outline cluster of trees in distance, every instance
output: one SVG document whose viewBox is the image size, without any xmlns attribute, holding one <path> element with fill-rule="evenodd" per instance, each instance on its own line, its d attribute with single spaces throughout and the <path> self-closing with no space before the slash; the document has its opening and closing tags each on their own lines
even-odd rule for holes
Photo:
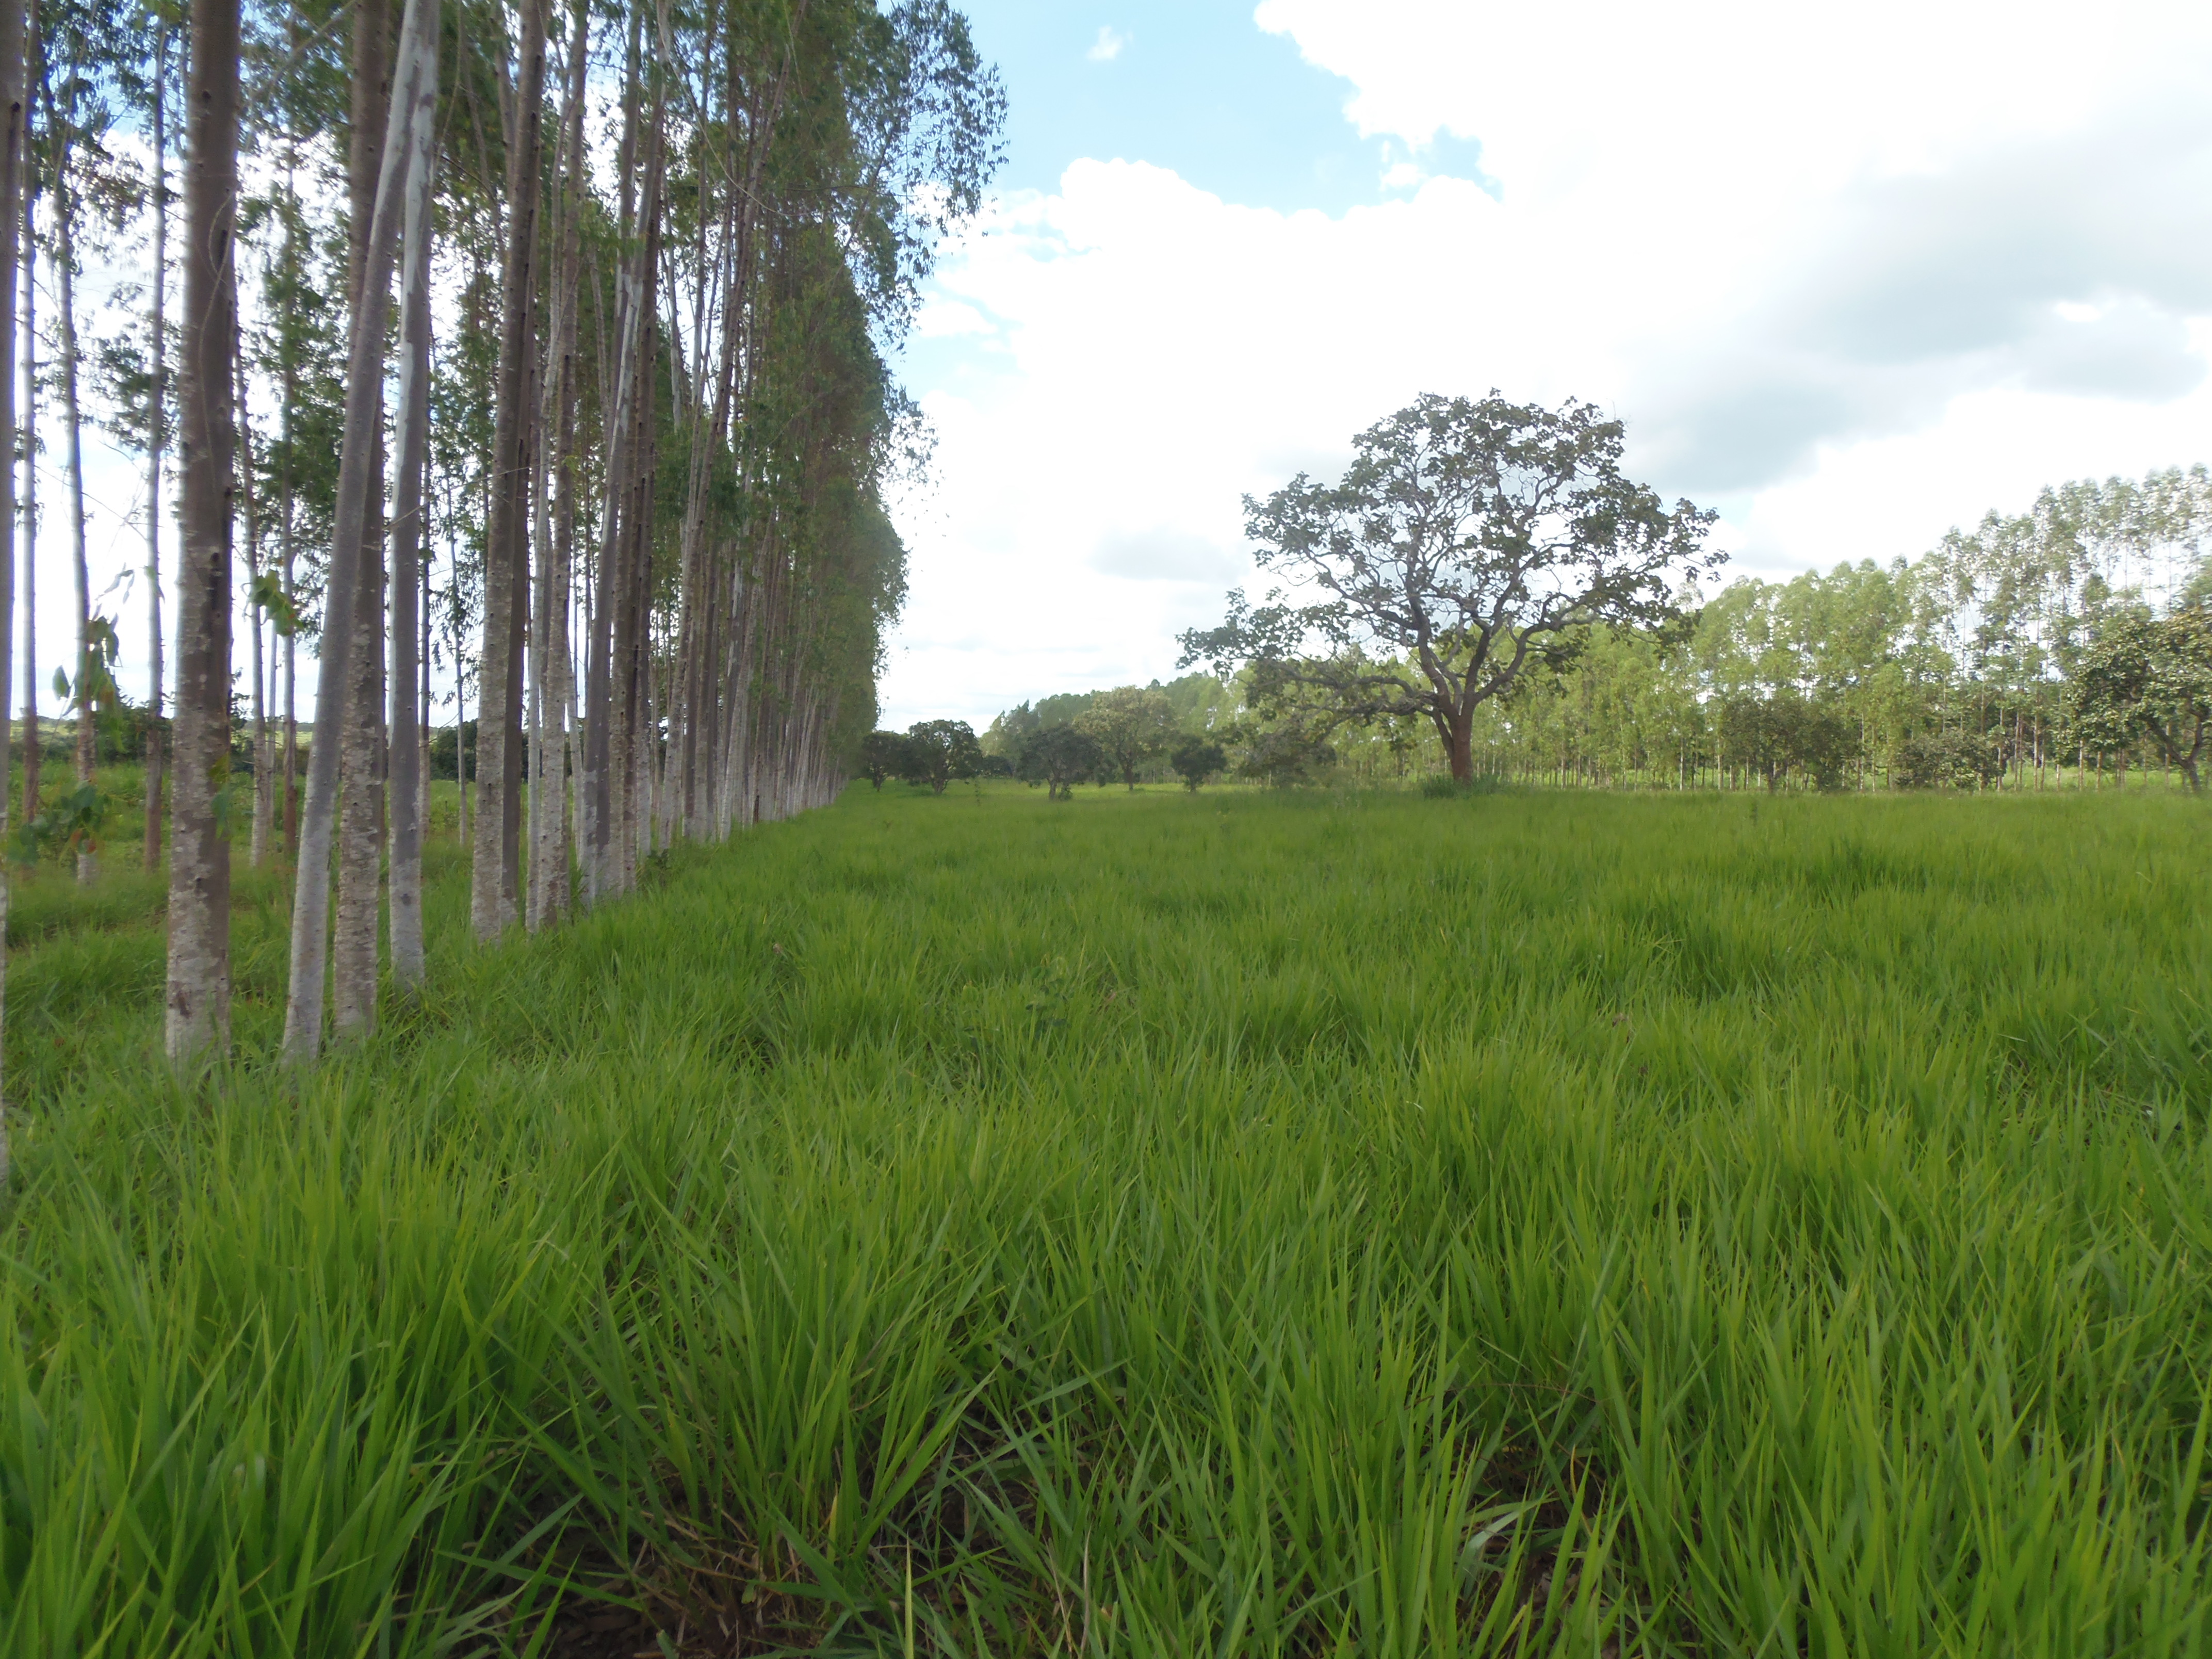
<svg viewBox="0 0 2212 1659">
<path fill-rule="evenodd" d="M 179 1060 L 228 1048 L 229 847 L 297 860 L 286 1052 L 295 1061 L 374 1024 L 383 958 L 403 988 L 422 976 L 420 887 L 434 664 L 477 741 L 457 760 L 476 783 L 471 915 L 482 938 L 628 889 L 643 854 L 827 799 L 874 719 L 874 677 L 906 576 L 885 495 L 927 464 L 927 432 L 889 371 L 943 233 L 974 215 L 1001 152 L 1004 93 L 946 0 L 707 0 L 678 8 L 629 0 L 0 0 L 0 434 L 17 458 L 0 487 L 0 686 L 12 687 L 17 526 L 25 616 L 21 851 L 67 842 L 94 877 L 100 726 L 125 724 L 147 766 L 145 861 L 171 861 L 168 1048 Z M 126 709 L 112 670 L 136 620 L 105 611 L 87 582 L 82 446 L 89 426 L 143 457 L 150 706 Z M 76 662 L 56 679 L 77 729 L 72 793 L 41 790 L 33 600 L 39 568 L 38 455 L 58 438 L 68 458 L 64 517 L 76 596 Z M 144 272 L 94 315 L 79 288 L 93 264 Z M 161 533 L 174 508 L 178 615 L 162 616 Z"/>
<path fill-rule="evenodd" d="M 1174 779 L 1177 746 L 1193 738 L 1218 746 L 1221 772 L 1264 784 L 1457 777 L 1594 786 L 2026 789 L 2124 784 L 2130 770 L 2171 773 L 2196 787 L 2212 726 L 2212 478 L 2204 467 L 2049 488 L 2025 513 L 1990 514 L 1917 559 L 1850 563 L 1778 582 L 1744 577 L 1718 586 L 1699 544 L 1705 517 L 1684 503 L 1669 512 L 1617 473 L 1620 428 L 1577 404 L 1556 413 L 1492 398 L 1480 403 L 1427 399 L 1363 437 L 1356 465 L 1334 486 L 1301 479 L 1247 513 L 1261 563 L 1290 579 L 1259 607 L 1234 594 L 1226 624 L 1185 636 L 1186 659 L 1216 667 L 1149 687 L 1054 695 L 1002 712 L 979 739 L 983 756 L 1060 761 L 1048 783 Z M 1079 740 L 1118 732 L 1114 754 Z"/>
<path fill-rule="evenodd" d="M 1432 769 L 1534 781 L 1678 785 L 2039 787 L 2170 768 L 2195 789 L 2212 716 L 2212 478 L 2203 467 L 2048 489 L 2027 513 L 1989 516 L 1917 560 L 1847 564 L 1784 582 L 1740 580 L 1707 595 L 1718 561 L 1703 548 L 1711 515 L 1681 501 L 1670 509 L 1620 471 L 1623 428 L 1584 405 L 1515 405 L 1493 394 L 1481 400 L 1426 398 L 1358 437 L 1353 464 L 1335 484 L 1300 478 L 1245 510 L 1259 564 L 1280 582 L 1258 605 L 1235 593 L 1222 626 L 1184 635 L 1184 663 L 1207 662 L 1231 688 L 1244 769 L 1267 777 L 1275 755 L 1399 775 Z"/>
<path fill-rule="evenodd" d="M 1026 703 L 998 717 L 980 739 L 966 722 L 939 719 L 917 723 L 903 733 L 880 730 L 870 734 L 861 747 L 861 772 L 878 789 L 892 778 L 942 793 L 950 781 L 986 778 L 1014 779 L 1045 786 L 1052 799 L 1066 799 L 1079 782 L 1119 783 L 1127 789 L 1170 774 L 1193 791 L 1231 769 L 1230 757 L 1212 732 L 1211 722 L 1222 708 L 1222 686 L 1212 676 L 1187 675 L 1170 687 L 1126 687 L 1045 699 L 1035 709 Z"/>
</svg>

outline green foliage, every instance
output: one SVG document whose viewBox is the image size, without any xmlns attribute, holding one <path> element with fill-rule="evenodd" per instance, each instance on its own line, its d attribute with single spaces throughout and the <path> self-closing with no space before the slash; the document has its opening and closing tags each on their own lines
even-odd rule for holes
<svg viewBox="0 0 2212 1659">
<path fill-rule="evenodd" d="M 1178 742 L 1170 755 L 1170 765 L 1190 792 L 1196 793 L 1204 782 L 1226 771 L 1229 763 L 1227 755 L 1220 744 L 1194 734 L 1187 736 Z"/>
<path fill-rule="evenodd" d="M 1723 699 L 1718 722 L 1718 739 L 1725 753 L 1738 765 L 1746 765 L 1765 779 L 1770 790 L 1778 788 L 1786 776 L 1798 774 L 1825 791 L 1842 787 L 1846 764 L 1855 757 L 1855 731 L 1835 708 L 1787 689 L 1767 697 L 1738 696 Z"/>
<path fill-rule="evenodd" d="M 1507 690 L 1477 708 L 1470 732 L 1470 773 L 1605 785 L 1820 787 L 1819 756 L 1757 729 L 1799 720 L 1790 700 L 1823 710 L 1842 726 L 1815 747 L 1844 757 L 1827 780 L 1851 787 L 1931 787 L 1931 779 L 2047 788 L 2059 766 L 2179 765 L 2145 725 L 2082 720 L 2069 692 L 2101 629 L 2130 617 L 2169 616 L 2199 606 L 2212 586 L 2212 479 L 2202 467 L 2130 480 L 2082 481 L 2045 491 L 2026 514 L 1990 516 L 1913 561 L 1859 561 L 1782 580 L 1738 580 L 1714 592 L 1678 592 L 1679 615 L 1654 623 L 1595 624 L 1538 646 Z M 1429 717 L 1388 709 L 1337 725 L 1332 738 L 1345 770 L 1374 781 L 1449 766 L 1449 750 Z M 1239 676 L 1237 720 L 1252 728 L 1313 718 L 1327 700 L 1294 696 L 1294 678 L 1264 665 Z M 1369 648 L 1343 667 L 1403 678 L 1420 673 L 1418 653 Z M 1751 741 L 1736 749 L 1723 725 L 1732 713 Z M 1772 774 L 1765 762 L 1778 747 L 1786 758 Z"/>
<path fill-rule="evenodd" d="M 105 824 L 109 804 L 107 797 L 93 783 L 80 785 L 67 794 L 45 799 L 38 814 L 26 817 L 16 828 L 10 851 L 16 862 L 33 866 L 42 858 L 64 853 L 97 852 L 100 833 Z"/>
<path fill-rule="evenodd" d="M 8 1086 L 18 1166 L 0 1290 L 13 1340 L 0 1350 L 0 1644 L 9 1652 L 399 1654 L 680 1650 L 726 1614 L 759 1647 L 938 1653 L 1287 1654 L 1803 1654 L 1813 1659 L 2198 1651 L 2208 1605 L 2203 1246 L 2212 1230 L 2202 811 L 2187 800 L 1711 799 L 1512 794 L 1467 814 L 1404 797 L 1100 796 L 1065 810 L 1000 788 L 977 810 L 872 793 L 714 852 L 678 849 L 665 885 L 543 938 L 472 951 L 459 849 L 434 842 L 427 909 L 434 995 L 305 1081 L 268 1069 L 283 1008 L 283 884 L 240 872 L 237 1068 L 183 1082 L 161 1066 L 159 885 L 118 872 L 141 914 L 48 934 L 10 964 Z M 26 884 L 10 928 L 69 899 L 59 872 Z"/>
<path fill-rule="evenodd" d="M 2164 758 L 2180 768 L 2192 791 L 2199 787 L 2197 767 L 2212 721 L 2212 610 L 2190 605 L 2160 619 L 2137 615 L 2116 617 L 2100 629 L 2069 689 L 2069 701 L 2077 722 L 2094 741 L 2120 745 L 2148 736 Z"/>
<path fill-rule="evenodd" d="M 942 794 L 950 781 L 971 779 L 980 769 L 982 753 L 971 727 L 964 721 L 939 720 L 918 722 L 908 729 L 898 757 L 902 776 L 910 782 L 927 785 L 934 794 Z"/>
<path fill-rule="evenodd" d="M 1072 725 L 1056 724 L 1038 728 L 1024 742 L 1014 762 L 1016 776 L 1027 783 L 1045 782 L 1048 799 L 1071 799 L 1076 782 L 1107 776 L 1108 758 L 1094 737 Z"/>
<path fill-rule="evenodd" d="M 1176 731 L 1174 706 L 1162 691 L 1131 685 L 1095 694 L 1089 707 L 1073 719 L 1075 728 L 1095 739 L 1107 764 L 1119 775 L 1127 788 L 1133 790 L 1139 769 L 1168 745 Z"/>
<path fill-rule="evenodd" d="M 860 755 L 861 774 L 878 792 L 888 777 L 903 777 L 913 763 L 913 742 L 904 734 L 880 730 L 872 732 L 862 742 Z"/>
<path fill-rule="evenodd" d="M 298 631 L 301 618 L 292 597 L 287 593 L 281 572 L 264 569 L 252 576 L 246 598 L 253 609 L 268 616 L 278 637 L 290 638 Z"/>
<path fill-rule="evenodd" d="M 1324 734 L 1327 728 L 1322 723 L 1303 724 L 1293 721 L 1247 731 L 1240 741 L 1237 769 L 1242 775 L 1270 787 L 1285 788 L 1310 785 L 1322 781 L 1336 766 L 1337 756 L 1335 749 Z"/>
<path fill-rule="evenodd" d="M 2005 765 L 1996 744 L 1984 737 L 1971 732 L 1939 730 L 1914 735 L 1904 740 L 1896 749 L 1893 778 L 1899 787 L 1911 789 L 1978 789 L 1990 787 L 2002 775 Z"/>
<path fill-rule="evenodd" d="M 1571 398 L 1557 410 L 1510 403 L 1494 392 L 1481 400 L 1425 396 L 1357 437 L 1352 462 L 1334 484 L 1301 475 L 1263 501 L 1245 497 L 1247 528 L 1259 564 L 1284 583 L 1255 608 L 1238 592 L 1221 627 L 1182 635 L 1182 663 L 1207 662 L 1223 677 L 1244 665 L 1255 708 L 1267 716 L 1291 704 L 1328 726 L 1390 718 L 1427 720 L 1446 744 L 1454 775 L 1471 776 L 1469 739 L 1475 711 L 1510 689 L 1528 666 L 1561 649 L 1571 651 L 1593 623 L 1654 623 L 1672 616 L 1673 588 L 1717 566 L 1703 543 L 1715 515 L 1683 500 L 1670 509 L 1621 471 L 1625 427 Z"/>
</svg>

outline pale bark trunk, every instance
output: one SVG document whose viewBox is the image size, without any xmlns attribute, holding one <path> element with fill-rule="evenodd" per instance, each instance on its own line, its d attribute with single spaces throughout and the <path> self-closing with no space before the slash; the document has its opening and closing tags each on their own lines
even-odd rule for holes
<svg viewBox="0 0 2212 1659">
<path fill-rule="evenodd" d="M 16 340 L 13 327 L 29 110 L 28 106 L 24 0 L 0 0 L 0 458 L 10 458 L 0 465 L 0 710 L 11 682 L 15 537 L 14 362 Z M 4 1034 L 5 941 L 9 902 L 9 861 L 0 857 L 0 1034 Z M 0 1204 L 7 1198 L 11 1161 L 5 1095 L 0 1091 Z M 5 841 L 9 825 L 9 792 L 0 777 L 0 843 Z"/>
<path fill-rule="evenodd" d="M 616 819 L 623 789 L 617 773 L 624 756 L 616 733 L 620 646 L 616 619 L 625 580 L 625 520 L 632 470 L 632 410 L 641 319 L 632 290 L 632 269 L 626 264 L 616 272 L 615 353 L 611 388 L 602 370 L 601 405 L 612 410 L 605 428 L 605 468 L 597 569 L 591 592 L 590 647 L 585 720 L 583 865 L 586 902 L 595 903 L 617 890 L 619 832 Z M 626 62 L 623 131 L 617 158 L 620 235 L 628 242 L 635 229 L 635 168 L 641 113 L 640 41 L 643 8 L 632 8 Z"/>
<path fill-rule="evenodd" d="M 530 926 L 548 926 L 566 912 L 568 895 L 568 793 L 569 646 L 567 612 L 574 524 L 573 457 L 577 292 L 580 266 L 579 206 L 583 200 L 582 116 L 588 40 L 588 11 L 578 6 L 572 17 L 556 175 L 566 164 L 556 198 L 557 264 L 553 271 L 546 340 L 548 363 L 539 418 L 538 478 L 533 501 L 538 515 L 538 572 L 532 635 L 530 895 Z"/>
<path fill-rule="evenodd" d="M 39 80 L 38 16 L 35 0 L 27 9 L 24 185 L 21 220 L 22 342 L 23 346 L 21 437 L 23 556 L 22 559 L 23 660 L 23 770 L 26 823 L 36 817 L 40 811 L 42 749 L 39 717 L 36 632 L 36 577 L 38 520 L 36 479 L 37 447 L 36 213 L 40 176 L 29 147 L 32 98 Z"/>
<path fill-rule="evenodd" d="M 483 647 L 479 663 L 478 829 L 472 860 L 471 924 L 477 939 L 489 942 L 517 920 L 522 761 L 520 647 L 529 585 L 530 351 L 538 222 L 538 156 L 544 57 L 543 0 L 522 0 L 520 74 L 507 183 L 507 212 L 493 458 L 494 492 L 487 537 Z"/>
<path fill-rule="evenodd" d="M 430 668 L 432 657 L 431 586 L 429 577 L 431 562 L 426 539 L 419 561 L 419 625 L 417 721 L 416 730 L 418 789 L 417 793 L 418 846 L 428 839 L 430 830 L 433 788 Z M 422 484 L 427 501 L 428 479 L 426 467 Z"/>
<path fill-rule="evenodd" d="M 372 463 L 378 479 L 368 494 L 360 540 L 355 614 L 350 635 L 334 643 L 346 656 L 348 708 L 341 735 L 337 909 L 331 944 L 333 1038 L 343 1040 L 365 1036 L 374 1028 L 380 959 L 381 826 L 380 795 L 384 607 L 382 386 L 380 375 L 371 422 Z M 389 0 L 356 0 L 349 166 L 350 283 L 354 310 L 359 315 L 369 276 L 368 248 L 385 151 L 404 146 L 402 132 L 386 133 L 391 106 L 391 11 Z M 378 297 L 380 311 L 389 307 L 389 267 L 376 277 L 388 291 Z"/>
<path fill-rule="evenodd" d="M 169 890 L 166 1047 L 173 1063 L 227 1052 L 229 1036 L 229 848 L 218 831 L 216 794 L 224 786 L 228 751 L 232 434 L 230 356 L 235 325 L 233 246 L 236 198 L 239 116 L 239 0 L 196 0 L 191 15 L 184 367 L 187 378 L 179 434 L 184 459 L 173 850 Z"/>
<path fill-rule="evenodd" d="M 392 532 L 391 763 L 392 784 L 389 888 L 390 935 L 394 980 L 411 991 L 422 981 L 421 759 L 417 699 L 418 602 L 423 475 L 428 441 L 430 347 L 429 270 L 436 64 L 434 53 L 426 73 L 427 94 L 416 106 L 408 136 L 399 396 L 397 421 L 400 441 Z"/>
<path fill-rule="evenodd" d="M 454 659 L 457 665 L 457 682 L 455 697 L 456 775 L 458 804 L 457 839 L 461 848 L 472 851 L 465 690 L 459 676 L 459 665 L 461 662 L 459 641 L 456 637 Z"/>
<path fill-rule="evenodd" d="M 152 111 L 154 235 L 150 330 L 149 409 L 148 556 L 150 684 L 145 763 L 144 867 L 149 873 L 158 869 L 161 854 L 164 744 L 161 732 L 164 677 L 161 547 L 161 526 L 167 408 L 166 301 L 167 197 L 166 117 L 168 35 L 165 19 L 156 15 Z"/>
<path fill-rule="evenodd" d="M 375 428 L 382 372 L 383 337 L 401 205 L 402 140 L 424 90 L 427 61 L 435 46 L 434 0 L 409 0 L 385 143 L 357 305 L 351 324 L 346 408 L 331 556 L 325 602 L 325 647 L 319 658 L 316 723 L 311 749 L 295 881 L 284 1054 L 291 1064 L 310 1063 L 320 1050 L 325 957 L 329 939 L 330 862 L 339 801 L 339 749 L 346 724 L 349 653 L 342 642 L 353 638 L 361 586 L 361 556 L 377 466 Z"/>
<path fill-rule="evenodd" d="M 74 298 L 74 233 L 76 207 L 70 176 L 73 133 L 58 119 L 50 89 L 46 99 L 48 124 L 56 151 L 55 210 L 62 379 L 76 613 L 76 663 L 73 679 L 76 702 L 75 781 L 81 790 L 94 784 L 96 735 L 89 580 L 86 546 L 78 356 Z M 97 875 L 97 854 L 89 840 L 80 842 L 76 860 L 78 884 L 91 885 Z"/>
<path fill-rule="evenodd" d="M 249 603 L 247 611 L 252 633 L 251 671 L 252 682 L 251 718 L 253 813 L 249 836 L 249 867 L 258 869 L 266 860 L 272 799 L 268 725 L 264 694 L 262 621 L 258 608 Z M 261 528 L 258 514 L 246 376 L 241 340 L 234 336 L 234 359 L 240 482 L 246 520 L 246 544 L 250 585 L 259 583 Z"/>
<path fill-rule="evenodd" d="M 282 349 L 282 406 L 280 414 L 284 440 L 284 468 L 279 485 L 282 493 L 280 543 L 283 594 L 293 617 L 298 617 L 295 586 L 296 518 L 291 485 L 292 411 L 297 401 L 297 356 L 289 340 Z M 285 851 L 297 863 L 299 827 L 297 691 L 297 642 L 295 632 L 283 635 L 284 716 L 283 779 Z M 286 216 L 283 258 L 289 269 L 295 269 L 299 252 L 298 203 L 294 188 L 295 147 L 287 144 L 284 198 L 290 210 Z"/>
</svg>

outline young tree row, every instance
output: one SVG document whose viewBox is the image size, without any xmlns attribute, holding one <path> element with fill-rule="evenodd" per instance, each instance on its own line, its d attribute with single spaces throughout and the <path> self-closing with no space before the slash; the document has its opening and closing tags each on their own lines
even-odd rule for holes
<svg viewBox="0 0 2212 1659">
<path fill-rule="evenodd" d="M 9 432 L 34 432 L 35 397 L 52 381 L 62 394 L 71 493 L 82 491 L 80 382 L 147 465 L 151 684 L 146 858 L 170 849 L 169 1052 L 183 1060 L 228 1046 L 228 886 L 232 844 L 296 861 L 285 1053 L 296 1062 L 373 1027 L 383 978 L 409 991 L 422 975 L 421 885 L 434 669 L 477 735 L 460 806 L 472 859 L 471 922 L 483 939 L 628 890 L 643 859 L 680 837 L 715 838 L 827 799 L 874 718 L 873 674 L 904 576 L 887 498 L 926 459 L 920 423 L 887 370 L 941 234 L 975 211 L 998 156 L 1003 95 L 943 0 L 694 0 L 687 5 L 471 0 L 213 0 L 124 12 L 91 0 L 0 0 L 0 64 L 13 110 L 4 222 L 9 350 L 24 345 L 23 409 L 0 408 Z M 94 222 L 111 245 L 148 243 L 143 328 L 80 349 L 73 283 Z M 66 689 L 76 721 L 79 805 L 95 813 L 94 721 L 115 704 L 116 619 L 94 614 L 73 499 L 79 649 Z M 179 453 L 175 636 L 163 640 L 160 561 L 172 435 Z M 26 815 L 65 829 L 38 791 L 35 691 L 25 687 Z M 59 374 L 44 373 L 34 297 L 60 295 Z M 173 656 L 174 721 L 163 752 L 164 671 Z"/>
</svg>

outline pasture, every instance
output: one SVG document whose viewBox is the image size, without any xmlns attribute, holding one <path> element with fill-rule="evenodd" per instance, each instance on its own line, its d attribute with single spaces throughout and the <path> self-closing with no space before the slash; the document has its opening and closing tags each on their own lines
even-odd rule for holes
<svg viewBox="0 0 2212 1659">
<path fill-rule="evenodd" d="M 2188 1655 L 2207 1650 L 2212 1358 L 2212 819 L 2191 799 L 1082 793 L 1066 805 L 1010 785 L 929 795 L 856 786 L 829 811 L 667 857 L 632 900 L 486 953 L 466 944 L 464 855 L 433 843 L 428 995 L 301 1086 L 270 1069 L 283 986 L 282 884 L 240 879 L 239 1063 L 185 1084 L 161 1069 L 159 899 L 19 895 L 8 991 L 8 1086 L 19 1169 L 0 1252 L 0 1645 L 11 1654 L 1102 1654 Z"/>
</svg>

